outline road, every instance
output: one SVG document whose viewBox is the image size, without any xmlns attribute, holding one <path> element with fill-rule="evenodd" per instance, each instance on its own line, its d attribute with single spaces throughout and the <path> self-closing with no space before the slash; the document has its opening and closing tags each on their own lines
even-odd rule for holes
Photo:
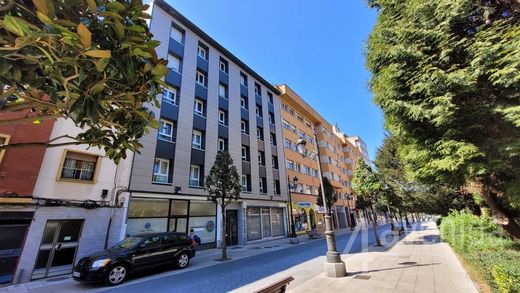
<svg viewBox="0 0 520 293">
<path fill-rule="evenodd" d="M 140 282 L 136 282 L 107 290 L 103 292 L 137 292 L 142 293 L 147 291 L 160 292 L 228 292 L 263 278 L 299 265 L 310 260 L 324 255 L 326 251 L 326 243 L 325 238 L 301 245 L 292 246 L 288 248 L 266 253 L 195 270 Z M 368 237 L 368 244 L 372 246 L 375 242 L 373 233 L 369 231 L 368 233 L 361 233 L 345 234 L 337 237 L 337 246 L 339 251 L 343 253 L 356 253 L 362 251 Z M 323 265 L 309 267 L 305 267 L 304 274 L 299 274 L 294 282 L 301 282 L 323 272 Z M 389 225 L 380 226 L 380 233 L 389 230 Z M 348 242 L 350 249 L 344 250 Z"/>
</svg>

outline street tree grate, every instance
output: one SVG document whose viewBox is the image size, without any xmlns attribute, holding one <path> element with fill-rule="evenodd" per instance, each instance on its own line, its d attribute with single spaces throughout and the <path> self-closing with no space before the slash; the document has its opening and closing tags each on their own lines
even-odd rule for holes
<svg viewBox="0 0 520 293">
<path fill-rule="evenodd" d="M 352 278 L 357 279 L 366 280 L 370 279 L 371 276 L 363 275 L 357 275 Z"/>
</svg>

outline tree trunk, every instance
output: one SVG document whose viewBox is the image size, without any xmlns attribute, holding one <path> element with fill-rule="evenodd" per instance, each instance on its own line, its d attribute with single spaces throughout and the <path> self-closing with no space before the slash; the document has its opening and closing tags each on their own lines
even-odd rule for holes
<svg viewBox="0 0 520 293">
<path fill-rule="evenodd" d="M 372 203 L 371 205 L 371 209 L 372 209 L 371 213 L 373 222 L 372 221 L 374 234 L 376 241 L 376 245 L 378 246 L 382 246 L 379 236 L 378 230 L 378 226 L 376 216 L 374 212 L 374 209 Z"/>
<path fill-rule="evenodd" d="M 491 210 L 493 217 L 502 225 L 503 229 L 509 233 L 513 237 L 520 240 L 520 227 L 514 220 L 514 218 L 509 215 L 507 211 L 503 209 L 500 205 L 496 203 L 494 198 L 491 195 L 487 187 L 482 183 L 478 185 L 478 188 L 482 197 Z"/>
<path fill-rule="evenodd" d="M 222 256 L 222 260 L 226 260 L 227 258 L 227 253 L 226 234 L 226 217 L 225 208 L 227 207 L 223 207 L 221 208 L 222 212 L 222 218 L 221 237 L 221 242 Z"/>
<path fill-rule="evenodd" d="M 401 225 L 402 229 L 404 226 L 403 219 L 400 209 L 398 213 L 399 215 Z"/>
</svg>

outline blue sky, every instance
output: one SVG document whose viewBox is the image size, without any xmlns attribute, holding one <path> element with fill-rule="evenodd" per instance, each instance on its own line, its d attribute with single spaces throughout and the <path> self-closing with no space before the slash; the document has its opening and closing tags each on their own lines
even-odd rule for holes
<svg viewBox="0 0 520 293">
<path fill-rule="evenodd" d="M 341 129 L 349 135 L 360 135 L 366 143 L 372 159 L 384 136 L 382 112 L 372 102 L 372 98 L 367 86 L 369 75 L 364 66 L 364 50 L 366 41 L 376 19 L 376 11 L 368 8 L 365 0 L 327 0 L 321 1 L 299 0 L 167 0 L 170 4 L 268 81 L 274 84 L 286 83 L 292 88 L 331 123 L 338 123 Z"/>
</svg>

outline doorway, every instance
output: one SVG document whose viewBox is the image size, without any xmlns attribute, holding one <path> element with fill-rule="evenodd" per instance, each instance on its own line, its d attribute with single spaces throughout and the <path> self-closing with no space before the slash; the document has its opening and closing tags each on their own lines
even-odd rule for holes
<svg viewBox="0 0 520 293">
<path fill-rule="evenodd" d="M 226 210 L 226 245 L 229 246 L 237 245 L 238 243 L 238 211 L 236 210 Z"/>
<path fill-rule="evenodd" d="M 30 222 L 26 224 L 12 224 L 0 225 L 0 235 L 2 235 L 0 243 L 0 285 L 4 284 L 8 284 L 12 282 L 15 274 L 16 269 L 19 259 Z"/>
<path fill-rule="evenodd" d="M 48 220 L 44 230 L 35 266 L 31 279 L 37 279 L 49 277 L 71 273 L 73 267 L 83 223 L 83 220 Z"/>
</svg>

